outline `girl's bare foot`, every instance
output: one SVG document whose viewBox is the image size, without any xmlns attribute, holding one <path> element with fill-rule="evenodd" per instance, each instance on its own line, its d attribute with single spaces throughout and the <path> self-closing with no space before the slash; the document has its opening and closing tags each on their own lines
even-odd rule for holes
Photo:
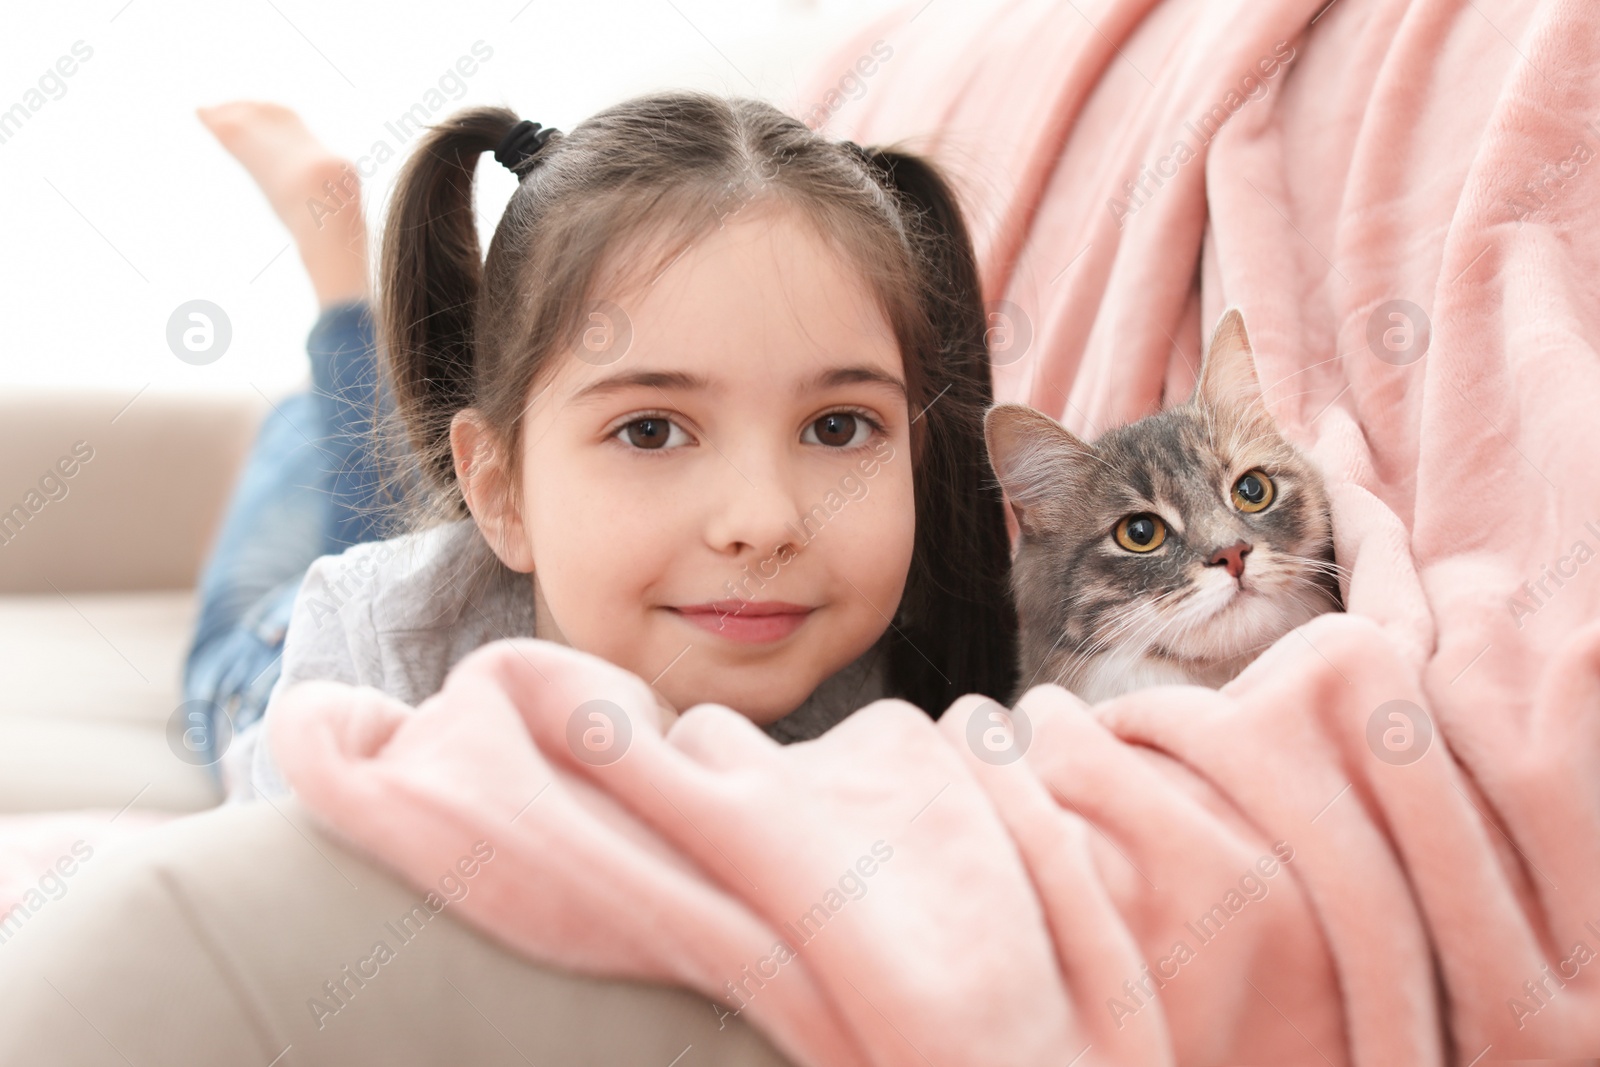
<svg viewBox="0 0 1600 1067">
<path fill-rule="evenodd" d="M 322 308 L 367 297 L 370 291 L 367 267 L 366 232 L 360 202 L 359 180 L 354 168 L 322 145 L 306 128 L 294 111 L 272 103 L 240 101 L 197 110 L 197 116 L 258 183 L 277 215 L 290 230 Z"/>
</svg>

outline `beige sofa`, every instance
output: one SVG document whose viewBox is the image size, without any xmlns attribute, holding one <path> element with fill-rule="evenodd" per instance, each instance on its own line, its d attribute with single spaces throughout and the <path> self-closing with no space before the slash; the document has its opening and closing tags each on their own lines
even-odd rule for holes
<svg viewBox="0 0 1600 1067">
<path fill-rule="evenodd" d="M 0 813 L 97 807 L 191 811 L 214 805 L 220 798 L 211 770 L 181 761 L 166 743 L 167 723 L 180 703 L 181 667 L 196 609 L 193 587 L 231 486 L 269 404 L 259 393 L 174 395 L 151 388 L 141 392 L 9 390 L 0 400 Z"/>
</svg>

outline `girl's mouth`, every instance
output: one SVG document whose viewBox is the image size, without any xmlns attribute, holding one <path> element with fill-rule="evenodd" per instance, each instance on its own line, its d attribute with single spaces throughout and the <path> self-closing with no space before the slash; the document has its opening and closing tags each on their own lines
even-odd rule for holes
<svg viewBox="0 0 1600 1067">
<path fill-rule="evenodd" d="M 815 609 L 801 605 L 775 601 L 752 601 L 732 600 L 680 607 L 670 607 L 666 609 L 706 631 L 740 643 L 771 643 L 786 638 L 800 627 Z"/>
</svg>

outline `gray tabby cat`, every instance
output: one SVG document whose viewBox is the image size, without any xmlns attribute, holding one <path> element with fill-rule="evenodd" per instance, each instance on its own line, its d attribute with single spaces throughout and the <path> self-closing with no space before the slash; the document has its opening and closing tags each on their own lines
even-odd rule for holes
<svg viewBox="0 0 1600 1067">
<path fill-rule="evenodd" d="M 1307 457 L 1280 436 L 1264 404 L 1242 315 L 1230 308 L 1217 325 L 1193 395 L 1185 404 L 1105 432 L 1090 445 L 1030 406 L 1002 403 L 986 412 L 989 457 L 1021 529 L 1011 577 L 1019 614 L 1022 688 L 1055 681 L 1091 703 L 1151 684 L 1188 683 L 1217 687 L 1236 676 L 1261 650 L 1316 615 L 1342 608 L 1333 553 L 1329 501 L 1320 475 Z"/>
</svg>

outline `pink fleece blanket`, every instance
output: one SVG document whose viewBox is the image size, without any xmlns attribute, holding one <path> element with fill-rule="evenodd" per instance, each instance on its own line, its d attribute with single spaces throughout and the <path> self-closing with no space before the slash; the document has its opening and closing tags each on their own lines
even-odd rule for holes
<svg viewBox="0 0 1600 1067">
<path fill-rule="evenodd" d="M 1088 434 L 1182 398 L 1192 384 L 1202 329 L 1229 303 L 1246 310 L 1273 413 L 1328 471 L 1348 609 L 1287 636 L 1223 691 L 1166 686 L 1090 708 L 1054 687 L 1030 691 L 1011 741 L 1023 758 L 993 763 L 991 712 L 964 698 L 935 723 L 894 702 L 871 705 L 816 742 L 780 748 L 726 708 L 694 708 L 662 738 L 642 683 L 596 660 L 537 641 L 491 645 L 461 664 L 442 692 L 413 712 L 371 692 L 308 683 L 275 710 L 272 743 L 294 789 L 341 834 L 430 888 L 481 839 L 495 849 L 459 914 L 524 952 L 580 970 L 682 982 L 745 1014 L 805 1064 L 1461 1063 L 1600 1054 L 1600 472 L 1590 431 L 1600 395 L 1600 10 L 1591 3 L 1493 0 L 1091 0 L 1014 3 L 983 15 L 948 0 L 918 1 L 843 47 L 793 107 L 866 144 L 905 138 L 951 170 L 969 206 L 996 328 L 998 398 L 1028 401 Z M 610 699 L 632 728 L 626 754 L 605 766 L 579 759 L 567 733 L 577 706 Z"/>
</svg>

